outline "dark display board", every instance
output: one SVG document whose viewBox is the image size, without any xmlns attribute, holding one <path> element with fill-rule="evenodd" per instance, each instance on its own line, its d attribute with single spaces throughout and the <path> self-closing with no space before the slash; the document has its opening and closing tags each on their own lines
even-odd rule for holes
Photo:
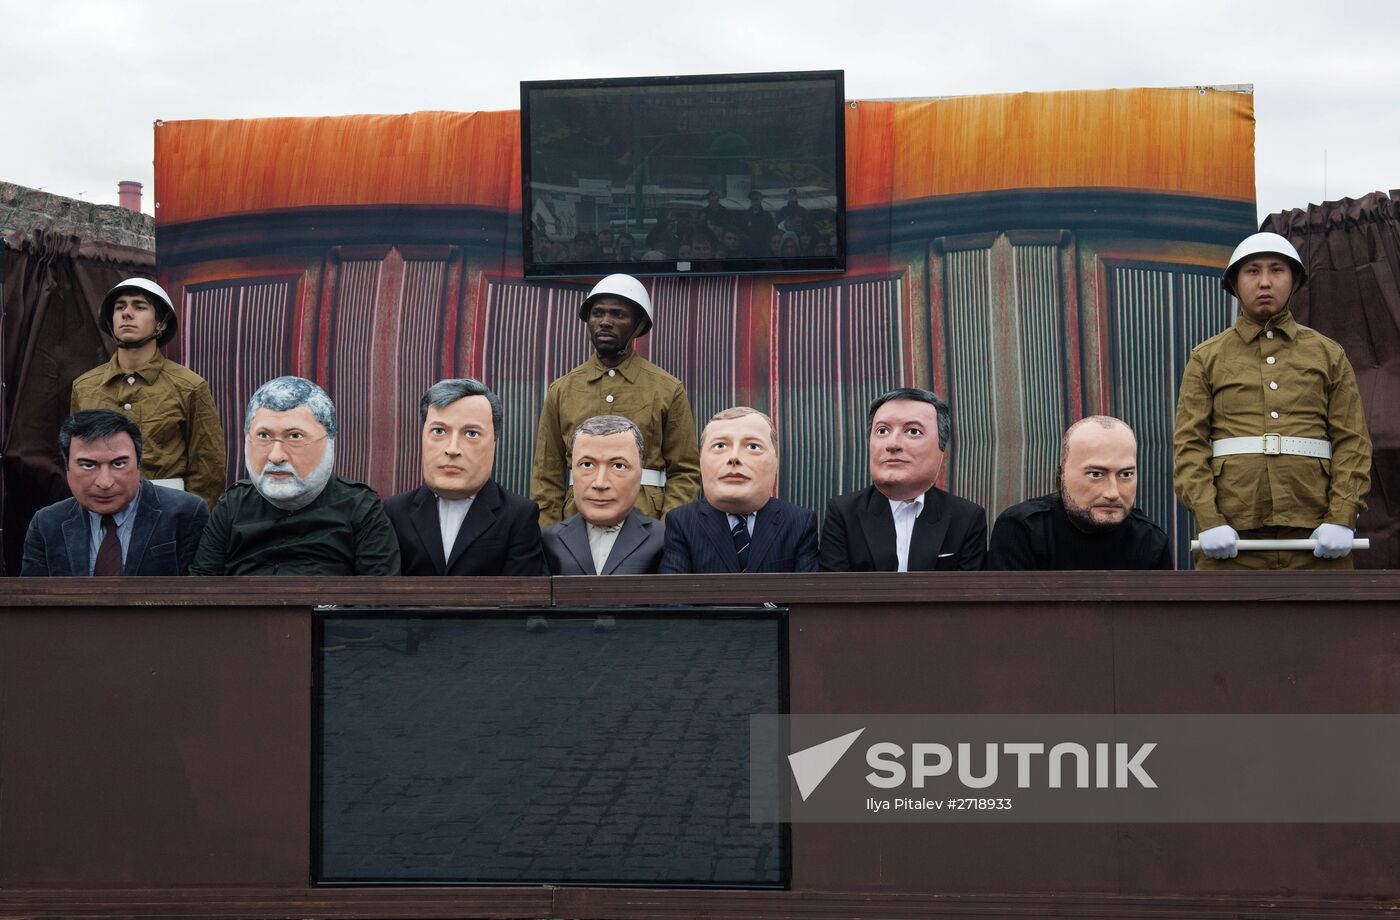
<svg viewBox="0 0 1400 920">
<path fill-rule="evenodd" d="M 786 610 L 675 609 L 609 612 L 548 609 L 421 616 L 415 611 L 374 611 L 362 616 L 319 616 L 314 871 L 320 883 L 560 883 L 782 887 L 788 880 L 787 830 L 780 825 L 749 822 L 749 716 L 786 710 Z"/>
<path fill-rule="evenodd" d="M 682 77 L 522 82 L 521 96 L 524 272 L 527 277 L 594 276 L 620 271 L 645 275 L 843 271 L 846 264 L 843 71 Z"/>
</svg>

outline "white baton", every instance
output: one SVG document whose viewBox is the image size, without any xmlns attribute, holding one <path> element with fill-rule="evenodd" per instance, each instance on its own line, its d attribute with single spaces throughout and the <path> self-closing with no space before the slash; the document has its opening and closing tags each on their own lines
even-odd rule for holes
<svg viewBox="0 0 1400 920">
<path fill-rule="evenodd" d="M 1238 551 L 1314 551 L 1317 546 L 1317 541 L 1312 539 L 1240 539 L 1237 544 Z M 1354 538 L 1351 544 L 1351 550 L 1369 550 L 1371 546 L 1370 538 Z M 1200 540 L 1191 540 L 1190 549 L 1195 552 L 1200 549 Z"/>
</svg>

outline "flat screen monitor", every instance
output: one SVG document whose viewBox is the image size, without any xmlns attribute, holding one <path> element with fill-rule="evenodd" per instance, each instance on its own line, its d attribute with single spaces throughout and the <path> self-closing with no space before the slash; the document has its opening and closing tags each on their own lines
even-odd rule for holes
<svg viewBox="0 0 1400 920">
<path fill-rule="evenodd" d="M 523 82 L 521 91 L 523 206 L 523 265 L 526 277 L 592 277 L 620 271 L 640 275 L 833 272 L 845 269 L 844 73 L 840 71 Z"/>
</svg>

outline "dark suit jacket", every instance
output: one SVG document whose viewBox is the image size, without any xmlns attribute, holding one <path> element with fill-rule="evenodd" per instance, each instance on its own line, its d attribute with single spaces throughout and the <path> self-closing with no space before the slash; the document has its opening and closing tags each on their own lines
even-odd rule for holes
<svg viewBox="0 0 1400 920">
<path fill-rule="evenodd" d="M 625 520 L 605 563 L 603 573 L 595 572 L 585 521 L 579 513 L 542 530 L 542 540 L 549 569 L 553 575 L 607 575 L 654 574 L 660 563 L 664 540 L 665 527 L 661 522 L 642 514 L 634 508 Z"/>
<path fill-rule="evenodd" d="M 385 500 L 384 507 L 397 535 L 401 557 L 401 574 L 418 576 L 523 575 L 548 575 L 541 547 L 537 504 L 505 490 L 490 479 L 478 493 L 460 527 L 450 559 L 444 559 L 436 496 L 425 485 Z"/>
<path fill-rule="evenodd" d="M 665 545 L 660 572 L 666 574 L 740 573 L 727 514 L 701 499 L 670 511 L 665 520 Z M 817 522 L 813 512 L 772 497 L 757 513 L 749 554 L 748 573 L 813 572 L 818 571 L 817 548 Z"/>
<path fill-rule="evenodd" d="M 206 503 L 195 494 L 157 486 L 142 478 L 140 484 L 139 501 L 123 568 L 123 576 L 185 576 L 196 553 L 209 513 Z M 31 522 L 25 539 L 21 576 L 88 576 L 90 568 L 90 530 L 87 514 L 73 497 L 39 510 Z"/>
<path fill-rule="evenodd" d="M 861 491 L 840 496 L 829 501 L 822 529 L 820 562 L 822 571 L 897 571 L 898 563 L 894 522 L 888 499 L 872 485 Z M 908 571 L 961 570 L 982 570 L 986 556 L 987 536 L 986 514 L 981 506 L 949 494 L 935 487 L 926 492 L 924 509 L 916 520 L 910 544 Z"/>
</svg>

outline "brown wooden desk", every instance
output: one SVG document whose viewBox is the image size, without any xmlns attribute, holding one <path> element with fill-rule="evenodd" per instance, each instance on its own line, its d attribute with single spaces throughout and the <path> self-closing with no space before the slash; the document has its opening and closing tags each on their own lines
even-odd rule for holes
<svg viewBox="0 0 1400 920">
<path fill-rule="evenodd" d="M 8 579 L 0 613 L 0 916 L 756 917 L 1338 917 L 1392 915 L 1400 906 L 1400 827 L 1384 824 L 1152 825 L 948 824 L 793 825 L 791 886 L 786 892 L 559 887 L 501 888 L 318 888 L 311 886 L 312 608 L 317 604 L 456 607 L 775 603 L 789 605 L 790 700 L 796 713 L 1400 713 L 1400 571 L 1308 574 L 960 574 L 510 579 Z"/>
</svg>

